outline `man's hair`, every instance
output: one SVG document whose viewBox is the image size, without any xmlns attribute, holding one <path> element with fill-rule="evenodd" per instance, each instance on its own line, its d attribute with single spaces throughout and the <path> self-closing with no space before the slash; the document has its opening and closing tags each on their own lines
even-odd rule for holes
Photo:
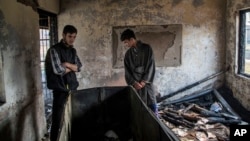
<svg viewBox="0 0 250 141">
<path fill-rule="evenodd" d="M 131 30 L 131 29 L 127 29 L 123 31 L 121 35 L 120 40 L 123 41 L 127 39 L 129 40 L 131 38 L 137 39 L 136 38 L 134 31 Z"/>
<path fill-rule="evenodd" d="M 77 33 L 77 29 L 72 25 L 66 25 L 63 30 L 63 34 L 67 34 L 68 33 L 72 34 L 73 33 Z"/>
</svg>

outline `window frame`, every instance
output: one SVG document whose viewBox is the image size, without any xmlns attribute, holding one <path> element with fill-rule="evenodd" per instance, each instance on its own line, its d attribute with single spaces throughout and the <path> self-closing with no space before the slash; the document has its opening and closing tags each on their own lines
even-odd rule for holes
<svg viewBox="0 0 250 141">
<path fill-rule="evenodd" d="M 246 40 L 247 40 L 246 38 L 247 34 L 246 30 L 247 26 L 246 22 L 248 18 L 249 22 L 250 21 L 250 17 L 247 17 L 246 14 L 248 11 L 250 15 L 250 9 L 243 9 L 245 10 L 240 10 L 239 13 L 239 32 L 238 37 L 239 41 L 238 48 L 238 59 L 237 63 L 238 63 L 237 73 L 240 75 L 250 78 L 250 73 L 246 73 L 245 68 L 246 63 L 245 60 L 246 44 Z M 249 24 L 249 31 L 250 29 L 250 23 Z"/>
</svg>

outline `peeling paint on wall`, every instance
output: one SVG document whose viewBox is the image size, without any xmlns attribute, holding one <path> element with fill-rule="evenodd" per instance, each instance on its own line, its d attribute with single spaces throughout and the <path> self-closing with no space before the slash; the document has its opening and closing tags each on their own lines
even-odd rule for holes
<svg viewBox="0 0 250 141">
<path fill-rule="evenodd" d="M 27 6 L 31 6 L 33 9 L 33 10 L 37 11 L 37 7 L 39 7 L 39 5 L 38 0 L 18 0 L 16 1 L 24 4 Z"/>
<path fill-rule="evenodd" d="M 0 49 L 1 59 L 0 82 L 4 84 L 5 102 L 4 104 L 0 106 L 0 138 L 8 140 L 39 140 L 44 136 L 46 128 L 46 122 L 44 112 L 44 104 L 41 86 L 39 47 L 39 16 L 30 6 L 26 6 L 16 1 L 4 0 L 0 0 Z M 2 93 L 3 88 L 0 88 Z"/>
<path fill-rule="evenodd" d="M 8 33 L 8 30 L 6 29 L 7 25 L 6 25 L 4 16 L 1 10 L 0 11 L 0 48 L 1 50 L 5 50 L 7 46 L 8 43 L 6 42 L 8 41 L 7 38 L 8 34 L 7 36 Z"/>
<path fill-rule="evenodd" d="M 161 25 L 157 26 L 151 25 L 153 26 L 134 26 L 129 28 L 135 32 L 137 40 L 140 40 L 145 43 L 149 44 L 152 48 L 154 52 L 155 60 L 157 68 L 158 67 L 175 67 L 181 65 L 181 57 L 182 35 L 182 26 L 180 25 Z M 120 40 L 120 35 L 122 31 L 129 27 L 114 27 L 113 31 L 113 40 L 112 38 L 113 46 L 113 66 L 115 68 L 123 68 L 123 61 L 125 53 L 128 49 L 129 48 L 124 47 L 123 43 Z"/>
</svg>

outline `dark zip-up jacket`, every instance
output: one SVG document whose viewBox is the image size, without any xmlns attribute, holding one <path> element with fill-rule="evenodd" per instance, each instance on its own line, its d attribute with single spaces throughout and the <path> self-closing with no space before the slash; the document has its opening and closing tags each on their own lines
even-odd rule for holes
<svg viewBox="0 0 250 141">
<path fill-rule="evenodd" d="M 71 90 L 76 90 L 79 85 L 75 72 L 72 71 L 66 74 L 65 75 L 66 68 L 64 68 L 61 64 L 65 62 L 69 62 L 70 63 L 75 64 L 78 66 L 78 70 L 79 72 L 82 65 L 77 55 L 75 48 L 66 46 L 63 41 L 61 41 L 50 48 L 47 52 L 45 62 L 45 68 L 47 83 L 47 87 L 55 91 L 68 92 Z"/>
</svg>

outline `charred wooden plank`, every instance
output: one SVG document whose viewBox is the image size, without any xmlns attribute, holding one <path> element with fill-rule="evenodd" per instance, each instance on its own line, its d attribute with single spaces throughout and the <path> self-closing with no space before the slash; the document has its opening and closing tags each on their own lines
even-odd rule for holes
<svg viewBox="0 0 250 141">
<path fill-rule="evenodd" d="M 240 117 L 235 116 L 230 114 L 224 113 L 220 113 L 223 117 L 232 119 L 241 120 Z"/>
<path fill-rule="evenodd" d="M 184 116 L 184 119 L 194 122 L 195 120 L 195 122 L 199 120 L 200 118 L 199 114 L 193 113 L 183 113 L 181 114 L 183 118 Z"/>
<path fill-rule="evenodd" d="M 172 112 L 177 114 L 183 118 L 189 121 L 193 122 L 194 121 L 198 121 L 200 119 L 200 115 L 196 113 L 192 112 L 191 114 L 190 112 L 188 113 L 186 112 L 194 106 L 194 104 L 190 104 L 190 106 L 185 109 L 181 112 L 176 111 L 171 109 L 167 109 L 168 112 Z"/>
<path fill-rule="evenodd" d="M 171 120 L 171 121 L 168 122 L 171 122 L 172 120 L 170 119 L 176 120 L 178 123 L 190 128 L 190 127 L 194 127 L 194 123 L 191 122 L 185 119 L 180 113 L 180 112 L 172 110 L 173 109 L 165 109 L 164 114 L 165 118 L 169 118 L 167 119 Z M 172 123 L 174 124 L 176 122 Z"/>
<path fill-rule="evenodd" d="M 222 117 L 222 115 L 218 113 L 216 113 L 212 111 L 210 111 L 195 104 L 194 105 L 192 108 L 194 110 L 199 112 L 202 116 L 209 117 Z"/>
<path fill-rule="evenodd" d="M 178 120 L 182 120 L 184 118 L 176 114 L 169 112 L 165 112 L 165 116 L 166 115 L 169 117 L 171 117 Z"/>
<path fill-rule="evenodd" d="M 162 115 L 162 118 L 171 123 L 177 126 L 181 126 L 180 125 L 190 128 L 193 128 L 194 126 L 194 124 L 187 122 L 183 120 L 179 120 L 172 117 L 170 117 L 166 115 Z"/>
<path fill-rule="evenodd" d="M 206 123 L 211 124 L 216 123 L 231 124 L 238 124 L 242 121 L 241 120 L 235 119 L 230 119 L 228 120 L 224 118 L 216 117 L 210 117 L 206 119 L 210 120 Z"/>
</svg>

